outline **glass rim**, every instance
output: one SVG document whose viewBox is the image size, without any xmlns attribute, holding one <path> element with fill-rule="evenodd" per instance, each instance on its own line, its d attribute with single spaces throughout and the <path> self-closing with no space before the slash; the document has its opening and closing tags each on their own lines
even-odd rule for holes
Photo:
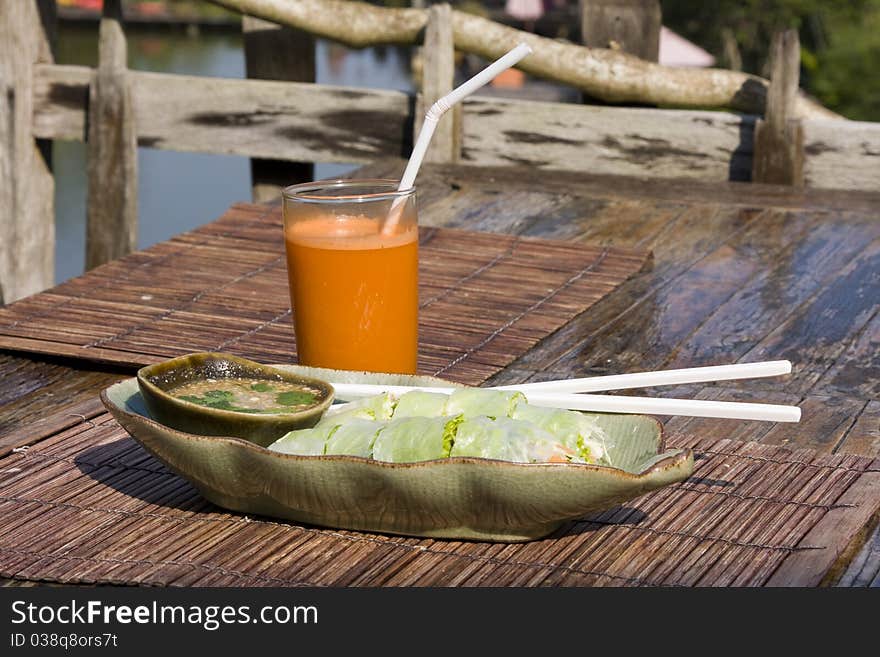
<svg viewBox="0 0 880 657">
<path fill-rule="evenodd" d="M 284 199 L 298 202 L 322 204 L 327 203 L 360 203 L 392 200 L 413 196 L 417 190 L 415 186 L 405 190 L 397 190 L 399 181 L 390 179 L 329 179 L 297 184 L 286 187 L 281 191 Z M 387 191 L 360 194 L 334 195 L 321 194 L 321 190 L 352 188 L 382 188 L 387 187 Z"/>
</svg>

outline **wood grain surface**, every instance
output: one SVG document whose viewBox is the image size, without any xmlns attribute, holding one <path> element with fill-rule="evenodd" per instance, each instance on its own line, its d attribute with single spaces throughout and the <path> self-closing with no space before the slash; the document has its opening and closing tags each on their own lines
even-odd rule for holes
<svg viewBox="0 0 880 657">
<path fill-rule="evenodd" d="M 409 94 L 396 91 L 247 79 L 236 80 L 136 71 L 128 71 L 139 145 L 158 149 L 229 154 L 289 161 L 367 163 L 379 158 L 409 155 L 413 142 L 412 133 L 424 117 L 425 104 Z M 437 143 L 432 145 L 428 161 L 443 152 L 443 161 L 455 161 L 460 150 L 463 162 L 484 165 L 519 165 L 551 172 L 591 172 L 659 179 L 684 178 L 705 181 L 751 180 L 757 117 L 752 114 L 682 109 L 632 108 L 490 98 L 476 94 L 455 107 L 438 127 Z M 798 180 L 817 188 L 876 190 L 878 182 L 878 124 L 822 118 L 795 120 L 787 146 L 797 142 Z M 32 110 L 27 118 L 33 137 L 85 141 L 89 110 L 89 85 L 94 71 L 87 67 L 38 63 L 33 68 Z M 444 47 L 425 59 L 426 90 L 432 99 L 446 87 L 451 45 L 449 30 L 437 31 L 433 22 L 427 37 Z M 774 155 L 772 138 L 766 151 Z"/>
<path fill-rule="evenodd" d="M 54 179 L 51 172 L 51 145 L 37 140 L 34 122 L 34 100 L 35 68 L 53 61 L 52 46 L 43 25 L 54 24 L 55 4 L 42 0 L 38 2 L 0 3 L 0 77 L 3 87 L 0 105 L 0 203 L 0 303 L 8 303 L 49 286 L 54 278 L 54 239 L 55 230 Z"/>
<path fill-rule="evenodd" d="M 424 165 L 418 181 L 421 223 L 563 240 L 573 245 L 651 248 L 655 262 L 488 380 L 501 383 L 786 357 L 793 361 L 793 375 L 779 379 L 652 389 L 638 394 L 799 404 L 805 412 L 799 425 L 674 417 L 663 419 L 672 444 L 732 440 L 745 455 L 752 450 L 786 450 L 821 463 L 847 464 L 858 457 L 875 458 L 880 454 L 880 364 L 876 356 L 880 335 L 880 276 L 876 252 L 880 237 L 880 194 L 803 190 L 760 184 L 677 182 L 569 173 L 538 177 L 529 169 Z M 20 436 L 26 425 L 46 415 L 46 393 L 56 396 L 50 408 L 71 413 L 124 373 L 81 362 L 0 353 L 0 437 Z M 822 547 L 812 558 L 820 564 L 801 571 L 813 583 L 865 586 L 880 584 L 880 538 L 875 530 L 877 508 L 861 507 L 854 527 L 830 512 L 803 507 L 804 517 L 774 525 L 772 506 L 755 512 L 771 524 L 755 525 L 756 536 L 776 537 L 814 522 L 820 536 L 833 535 L 840 526 L 851 539 L 847 545 L 802 540 L 802 547 Z M 650 549 L 677 550 L 666 541 L 643 546 L 652 561 L 651 580 L 687 582 L 681 572 L 696 563 L 694 582 L 747 583 L 735 565 L 751 547 L 699 545 L 679 558 L 653 560 Z M 388 569 L 389 582 L 417 582 L 416 549 L 370 543 L 349 545 L 352 553 L 363 553 L 363 566 Z M 477 561 L 433 555 L 452 582 L 481 582 L 513 549 L 486 545 Z M 585 571 L 586 548 L 569 537 L 532 548 L 547 558 Z M 565 577 L 557 570 L 510 565 L 506 582 L 553 582 Z M 392 159 L 366 167 L 357 174 L 364 177 L 398 177 L 405 163 Z M 724 499 L 749 494 L 773 498 L 772 480 L 765 492 L 716 485 Z M 785 559 L 764 559 L 760 576 L 769 583 Z M 684 514 L 679 522 L 713 522 L 709 514 Z M 850 496 L 875 487 L 866 480 L 849 484 Z M 740 468 L 761 466 L 757 458 L 736 460 Z M 743 520 L 739 530 L 752 541 L 751 520 Z M 678 543 L 694 543 L 695 537 L 663 534 Z M 599 580 L 573 572 L 571 581 L 594 583 Z M 358 582 L 356 570 L 338 582 Z M 600 560 L 602 542 L 590 546 Z M 450 577 L 449 569 L 460 569 L 461 578 Z M 727 478 L 701 472 L 707 480 Z M 635 556 L 634 569 L 648 557 Z M 844 468 L 839 476 L 855 475 Z"/>
<path fill-rule="evenodd" d="M 242 204 L 234 207 L 215 222 L 92 271 L 45 292 L 0 309 L 0 347 L 125 366 L 141 366 L 196 351 L 229 352 L 267 363 L 291 362 L 296 354 L 279 208 Z M 477 385 L 605 296 L 647 264 L 649 251 L 616 247 L 571 246 L 560 242 L 425 226 L 419 234 L 419 372 Z"/>
<path fill-rule="evenodd" d="M 89 118 L 87 148 L 87 172 L 88 178 L 86 236 L 86 270 L 109 261 L 126 255 L 136 248 L 138 231 L 138 158 L 136 130 L 127 65 L 127 44 L 121 23 L 122 10 L 120 2 L 107 2 L 104 6 L 99 32 L 99 62 L 89 89 Z"/>
<path fill-rule="evenodd" d="M 55 424 L 56 432 L 28 449 L 19 448 L 0 460 L 0 576 L 73 584 L 105 583 L 174 586 L 637 586 L 814 585 L 819 583 L 880 501 L 878 460 L 841 454 L 830 455 L 717 438 L 681 437 L 676 444 L 693 446 L 697 461 L 691 479 L 568 524 L 546 539 L 516 544 L 411 538 L 323 528 L 230 513 L 205 501 L 194 488 L 147 453 L 105 412 Z"/>
</svg>

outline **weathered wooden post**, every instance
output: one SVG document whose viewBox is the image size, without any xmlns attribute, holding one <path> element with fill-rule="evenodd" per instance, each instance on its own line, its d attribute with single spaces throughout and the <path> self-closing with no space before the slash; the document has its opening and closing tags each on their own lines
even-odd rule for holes
<svg viewBox="0 0 880 657">
<path fill-rule="evenodd" d="M 33 135 L 33 88 L 35 64 L 54 62 L 51 47 L 55 24 L 55 0 L 0 0 L 0 304 L 7 303 L 49 287 L 54 281 L 55 230 L 54 225 L 54 181 L 50 166 L 50 142 L 38 142 Z"/>
<path fill-rule="evenodd" d="M 86 270 L 127 254 L 136 248 L 138 206 L 137 193 L 138 179 L 136 126 L 127 69 L 127 44 L 121 24 L 122 16 L 120 0 L 105 0 L 99 31 L 99 62 L 90 84 L 87 146 L 88 176 L 86 254 Z"/>
<path fill-rule="evenodd" d="M 245 15 L 242 19 L 247 78 L 314 83 L 316 79 L 315 64 L 315 38 L 308 33 Z M 313 163 L 290 162 L 251 158 L 252 198 L 257 202 L 278 200 L 281 187 L 291 184 L 313 180 Z"/>
<path fill-rule="evenodd" d="M 767 95 L 764 119 L 757 122 L 755 130 L 752 181 L 757 182 L 804 186 L 804 141 L 801 123 L 795 116 L 795 106 L 799 85 L 800 54 L 798 32 L 793 29 L 775 33 L 771 46 L 771 79 Z"/>
<path fill-rule="evenodd" d="M 433 103 L 453 90 L 455 69 L 453 32 L 452 25 L 452 10 L 449 4 L 440 4 L 430 7 L 423 46 L 423 65 L 422 88 L 416 106 L 414 121 L 414 141 L 421 128 L 426 113 Z M 450 109 L 438 124 L 424 161 L 444 163 L 456 162 L 460 159 L 462 140 L 462 104 L 460 103 Z"/>
<path fill-rule="evenodd" d="M 582 40 L 585 45 L 592 48 L 610 48 L 625 51 L 648 61 L 658 62 L 659 57 L 659 43 L 662 14 L 659 0 L 581 0 L 581 22 Z"/>
</svg>

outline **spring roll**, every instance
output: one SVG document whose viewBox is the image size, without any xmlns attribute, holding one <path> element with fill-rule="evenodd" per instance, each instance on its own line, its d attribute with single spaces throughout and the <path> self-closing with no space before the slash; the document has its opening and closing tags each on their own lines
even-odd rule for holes
<svg viewBox="0 0 880 657">
<path fill-rule="evenodd" d="M 387 392 L 382 394 L 331 407 L 324 415 L 317 426 L 328 424 L 344 424 L 353 419 L 365 419 L 379 421 L 386 421 L 391 418 L 395 402 L 394 397 Z"/>
<path fill-rule="evenodd" d="M 449 457 L 457 427 L 463 419 L 461 416 L 434 418 L 418 417 L 409 417 L 392 420 L 378 435 L 373 445 L 373 458 L 377 460 L 398 463 L 431 460 Z"/>
<path fill-rule="evenodd" d="M 445 394 L 420 391 L 411 391 L 402 395 L 398 401 L 393 414 L 393 419 L 409 417 L 439 417 L 447 414 L 443 412 L 450 397 Z"/>
<path fill-rule="evenodd" d="M 327 440 L 324 453 L 328 455 L 347 455 L 371 458 L 374 442 L 378 434 L 387 424 L 367 419 L 355 418 L 339 426 L 330 435 Z"/>
<path fill-rule="evenodd" d="M 467 417 L 486 416 L 496 418 L 511 417 L 518 405 L 526 402 L 525 396 L 519 392 L 512 392 L 475 388 L 462 388 L 454 391 L 449 397 L 445 411 L 447 415 L 463 414 Z"/>
<path fill-rule="evenodd" d="M 458 428 L 450 456 L 462 456 L 486 458 L 525 463 L 558 462 L 569 462 L 574 454 L 573 450 L 567 447 L 553 434 L 529 422 L 507 418 L 499 418 L 495 420 L 483 416 L 471 418 L 462 422 Z"/>
<path fill-rule="evenodd" d="M 592 417 L 576 411 L 541 407 L 525 403 L 517 404 L 513 418 L 531 423 L 553 434 L 568 448 L 575 452 L 572 461 L 586 463 L 609 463 L 607 453 L 605 433 Z"/>
<path fill-rule="evenodd" d="M 307 429 L 296 430 L 289 432 L 268 446 L 270 450 L 283 453 L 302 455 L 323 455 L 325 451 L 325 446 L 329 438 L 338 428 L 339 424 L 326 424 Z"/>
</svg>

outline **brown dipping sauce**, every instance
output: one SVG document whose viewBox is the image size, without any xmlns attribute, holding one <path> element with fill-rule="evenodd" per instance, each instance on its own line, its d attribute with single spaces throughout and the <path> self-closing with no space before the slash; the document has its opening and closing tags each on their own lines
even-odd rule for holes
<svg viewBox="0 0 880 657">
<path fill-rule="evenodd" d="M 167 393 L 178 399 L 214 409 L 256 414 L 277 414 L 294 413 L 312 406 L 320 397 L 320 390 L 304 385 L 291 383 L 281 380 L 272 380 L 244 377 L 210 378 L 187 382 L 178 386 L 168 389 Z"/>
</svg>

